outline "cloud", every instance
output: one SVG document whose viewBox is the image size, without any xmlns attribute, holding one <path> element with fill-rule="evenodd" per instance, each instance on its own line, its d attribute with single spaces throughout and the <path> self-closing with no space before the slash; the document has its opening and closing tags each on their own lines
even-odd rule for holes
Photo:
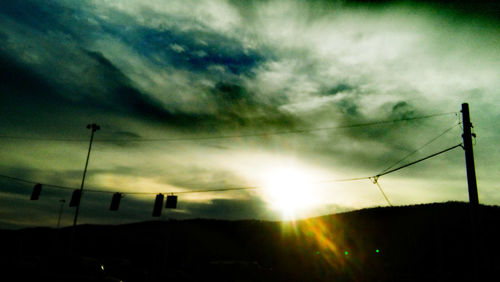
<svg viewBox="0 0 500 282">
<path fill-rule="evenodd" d="M 196 218 L 201 216 L 205 218 L 221 218 L 231 220 L 236 220 L 258 218 L 269 218 L 269 214 L 267 211 L 267 206 L 265 202 L 256 198 L 244 200 L 213 199 L 208 203 L 195 203 L 191 202 L 179 203 L 179 208 L 186 212 L 186 217 Z"/>
<path fill-rule="evenodd" d="M 117 26 L 109 26 L 113 35 L 117 36 L 124 42 L 139 54 L 148 59 L 153 63 L 165 67 L 173 66 L 176 68 L 196 72 L 203 71 L 210 75 L 210 72 L 218 71 L 214 67 L 218 66 L 236 75 L 251 73 L 252 68 L 261 61 L 265 60 L 265 55 L 257 52 L 251 49 L 245 49 L 240 41 L 234 39 L 215 32 L 202 31 L 189 31 L 149 28 L 141 26 L 131 26 L 124 32 Z"/>
</svg>

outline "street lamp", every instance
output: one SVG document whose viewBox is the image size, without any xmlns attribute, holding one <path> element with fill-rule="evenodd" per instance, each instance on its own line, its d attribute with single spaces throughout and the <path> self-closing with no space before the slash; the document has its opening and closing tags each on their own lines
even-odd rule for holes
<svg viewBox="0 0 500 282">
<path fill-rule="evenodd" d="M 100 128 L 101 127 L 94 123 L 93 124 L 89 124 L 87 125 L 87 129 L 91 129 L 91 135 L 90 140 L 88 153 L 85 166 L 79 194 L 80 197 L 77 199 L 76 206 L 75 214 L 74 218 L 73 227 L 75 227 L 77 223 L 78 213 L 79 213 L 80 201 L 81 197 L 83 193 L 84 183 L 87 169 L 93 140 L 94 134 L 96 131 L 100 129 Z"/>
</svg>

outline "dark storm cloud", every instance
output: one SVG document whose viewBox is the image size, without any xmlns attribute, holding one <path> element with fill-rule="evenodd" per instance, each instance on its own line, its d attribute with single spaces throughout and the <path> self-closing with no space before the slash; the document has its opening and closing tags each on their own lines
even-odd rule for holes
<svg viewBox="0 0 500 282">
<path fill-rule="evenodd" d="M 326 91 L 325 95 L 335 95 L 339 93 L 347 92 L 355 89 L 354 87 L 346 83 L 340 83 L 330 88 Z"/>
<path fill-rule="evenodd" d="M 27 225 L 55 227 L 61 200 L 65 200 L 63 211 L 62 226 L 71 225 L 75 209 L 68 206 L 71 198 L 72 190 L 62 190 L 47 186 L 42 186 L 42 192 L 38 201 L 29 201 L 33 185 L 31 184 L 14 182 L 9 180 L 0 179 L 1 190 L 2 196 L 0 202 L 3 208 L 0 212 L 2 220 L 0 220 L 0 228 L 14 228 Z M 80 224 L 90 223 L 97 224 L 101 223 L 112 224 L 120 224 L 155 219 L 151 216 L 154 203 L 155 195 L 149 195 L 138 198 L 125 194 L 121 201 L 119 210 L 115 212 L 109 211 L 112 193 L 95 193 L 88 191 L 83 194 L 79 220 Z M 234 220 L 238 219 L 263 218 L 268 218 L 266 203 L 257 198 L 243 199 L 214 199 L 209 202 L 204 203 L 187 201 L 181 193 L 178 199 L 178 205 L 177 210 L 170 210 L 164 209 L 162 213 L 163 218 L 185 219 L 190 218 L 214 218 Z M 22 203 L 22 210 L 12 205 L 14 198 Z"/>
<path fill-rule="evenodd" d="M 254 93 L 242 85 L 237 83 L 219 82 L 215 86 L 211 91 L 217 105 L 219 118 L 224 124 L 240 127 L 268 129 L 285 127 L 290 129 L 294 128 L 301 123 L 300 118 L 292 114 L 280 111 L 278 108 L 287 101 L 275 99 L 271 101 L 261 102 Z"/>
<path fill-rule="evenodd" d="M 377 9 L 375 8 L 384 9 L 394 7 L 394 5 L 411 5 L 418 8 L 425 6 L 430 6 L 438 13 L 442 13 L 451 12 L 465 15 L 484 16 L 495 19 L 500 20 L 500 3 L 496 0 L 315 0 L 311 1 L 307 1 L 308 6 L 301 7 L 305 9 L 310 8 L 309 13 L 315 16 L 322 16 L 333 10 L 341 8 L 364 8 Z M 260 5 L 273 1 L 261 0 L 250 0 L 246 1 L 236 0 L 229 1 L 238 8 L 241 14 L 250 18 L 255 17 L 256 10 L 252 8 L 256 5 Z"/>
<path fill-rule="evenodd" d="M 348 99 L 343 99 L 336 103 L 337 108 L 339 109 L 341 113 L 345 115 L 354 117 L 359 116 L 358 109 L 358 107 L 355 102 Z"/>
<path fill-rule="evenodd" d="M 125 74 L 100 52 L 87 50 L 82 44 L 89 41 L 97 30 L 119 39 L 132 48 L 141 56 L 160 66 L 186 70 L 218 79 L 221 70 L 212 66 L 222 66 L 235 76 L 241 75 L 252 76 L 253 69 L 266 60 L 269 54 L 265 55 L 254 50 L 244 48 L 238 40 L 210 31 L 201 31 L 159 30 L 137 25 L 132 21 L 126 28 L 106 22 L 83 10 L 77 11 L 52 1 L 45 5 L 31 0 L 26 5 L 10 3 L 0 11 L 36 34 L 45 37 L 50 33 L 63 42 L 70 42 L 69 46 L 53 41 L 49 42 L 51 49 L 74 54 L 50 59 L 43 65 L 22 62 L 18 57 L 17 50 L 9 50 L 9 46 L 2 46 L 9 54 L 1 54 L 4 92 L 16 92 L 16 103 L 4 103 L 6 109 L 26 98 L 24 110 L 31 111 L 37 109 L 40 115 L 63 115 L 71 119 L 81 116 L 97 115 L 130 117 L 159 123 L 176 127 L 180 130 L 193 128 L 212 131 L 225 127 L 245 126 L 252 125 L 252 127 L 291 125 L 295 122 L 292 116 L 281 113 L 275 109 L 280 105 L 267 105 L 253 100 L 250 96 L 238 98 L 237 107 L 232 95 L 239 91 L 245 91 L 245 87 L 237 82 L 218 82 L 213 91 L 215 103 L 219 106 L 216 115 L 207 114 L 202 112 L 187 112 L 164 105 L 151 95 L 138 88 Z M 84 18 L 93 19 L 94 24 L 90 25 Z M 41 53 L 41 56 L 57 56 L 57 51 L 52 55 Z M 80 60 L 80 70 L 75 71 L 75 64 L 77 68 Z M 88 83 L 80 83 L 84 79 Z M 51 60 L 57 63 L 51 65 Z M 118 13 L 117 17 L 124 16 Z"/>
<path fill-rule="evenodd" d="M 78 188 L 80 183 L 83 172 L 82 170 L 69 170 L 71 169 L 53 171 L 55 170 L 39 170 L 28 167 L 14 166 L 1 165 L 0 167 L 2 172 L 6 175 L 35 182 L 55 184 L 62 186 Z M 6 178 L 1 178 L 6 188 L 7 187 L 12 184 L 18 181 Z M 33 186 L 33 184 L 22 182 L 18 185 L 29 186 Z M 25 193 L 27 191 L 18 191 L 21 193 Z M 48 189 L 53 191 L 53 188 Z M 54 191 L 58 191 L 56 189 Z"/>
<path fill-rule="evenodd" d="M 32 102 L 35 104 L 47 102 L 57 97 L 56 91 L 44 77 L 29 67 L 21 63 L 4 52 L 0 51 L 0 89 L 5 94 L 0 97 L 5 100 L 2 106 L 7 106 L 8 100 L 24 100 L 28 103 Z M 5 95 L 10 92 L 14 92 L 18 95 Z"/>
<path fill-rule="evenodd" d="M 30 197 L 31 193 L 31 189 L 33 186 L 33 184 L 29 184 L 15 181 L 8 179 L 2 178 L 0 181 L 1 188 L 1 192 L 13 195 L 19 195 L 17 196 L 24 197 L 27 201 Z M 21 176 L 25 177 L 25 174 Z"/>
<path fill-rule="evenodd" d="M 239 110 L 245 109 L 246 114 L 258 110 L 259 106 L 252 101 L 250 97 L 235 97 L 238 91 L 245 91 L 243 87 L 220 83 L 214 88 L 214 96 L 220 106 L 218 116 L 203 114 L 176 112 L 167 109 L 153 97 L 138 90 L 124 74 L 99 52 L 81 50 L 77 55 L 88 64 L 87 70 L 88 74 L 83 74 L 92 82 L 85 89 L 72 84 L 73 81 L 77 81 L 83 77 L 77 77 L 78 73 L 73 74 L 69 73 L 70 79 L 64 81 L 63 85 L 58 81 L 54 81 L 48 66 L 38 70 L 27 64 L 22 63 L 3 53 L 0 54 L 1 66 L 2 91 L 11 95 L 2 95 L 4 108 L 12 110 L 35 111 L 43 115 L 45 111 L 54 113 L 52 111 L 58 112 L 63 109 L 67 112 L 72 108 L 81 113 L 86 111 L 102 113 L 108 115 L 119 115 L 152 121 L 181 128 L 217 128 L 230 123 L 238 125 L 245 123 L 253 117 L 239 116 Z M 263 121 L 256 123 L 276 123 L 287 122 L 284 115 L 267 116 L 261 113 L 259 118 Z M 73 92 L 73 98 L 68 97 L 65 91 L 69 89 Z M 12 106 L 23 102 L 24 107 L 20 108 Z M 228 103 L 231 107 L 239 103 L 239 108 L 227 107 Z M 65 72 L 64 68 L 58 71 Z"/>
<path fill-rule="evenodd" d="M 64 200 L 61 226 L 71 226 L 76 208 L 68 206 L 71 198 L 72 190 L 61 190 L 46 186 L 42 186 L 42 191 L 38 200 L 34 201 L 29 200 L 33 186 L 28 184 L 8 182 L 0 181 L 2 188 L 0 203 L 3 208 L 0 212 L 2 220 L 0 220 L 0 228 L 14 228 L 22 226 L 40 226 L 55 227 L 57 222 L 59 209 L 61 204 L 60 200 Z M 94 193 L 84 191 L 81 202 L 80 212 L 78 222 L 80 224 L 90 223 L 97 224 L 101 223 L 112 224 L 118 224 L 149 220 L 155 219 L 151 216 L 154 202 L 154 196 L 137 199 L 126 195 L 121 201 L 119 210 L 114 212 L 109 210 L 111 201 L 112 193 Z M 18 207 L 12 203 L 17 202 Z"/>
<path fill-rule="evenodd" d="M 184 202 L 179 202 L 178 207 L 189 214 L 185 217 L 195 218 L 197 217 L 212 218 L 220 218 L 232 220 L 243 219 L 249 219 L 257 217 L 259 218 L 266 217 L 267 204 L 258 198 L 247 199 L 249 200 L 229 199 L 213 199 L 208 203 Z M 182 214 L 178 215 L 182 217 Z M 180 200 L 182 200 L 181 196 Z"/>
<path fill-rule="evenodd" d="M 71 190 L 63 190 L 42 186 L 42 189 L 39 200 L 31 201 L 30 196 L 33 188 L 33 184 L 18 182 L 2 178 L 0 181 L 1 190 L 0 205 L 2 207 L 0 210 L 0 228 L 16 228 L 30 226 L 46 226 L 55 227 L 61 198 L 65 200 L 67 205 L 71 196 Z"/>
<path fill-rule="evenodd" d="M 96 64 L 88 71 L 92 71 L 94 76 L 88 79 L 100 78 L 97 90 L 89 85 L 89 89 L 81 88 L 77 89 L 75 85 L 62 85 L 48 76 L 50 72 L 47 65 L 46 73 L 41 73 L 34 70 L 28 65 L 17 62 L 10 57 L 0 54 L 1 68 L 0 68 L 2 84 L 1 90 L 8 95 L 2 95 L 2 105 L 7 111 L 32 111 L 44 116 L 44 110 L 52 115 L 64 109 L 68 118 L 72 118 L 68 110 L 73 108 L 77 112 L 95 112 L 110 115 L 135 116 L 136 118 L 156 121 L 179 126 L 191 126 L 202 120 L 208 121 L 210 117 L 205 117 L 194 114 L 173 113 L 162 107 L 161 103 L 134 87 L 130 81 L 108 60 L 99 53 L 95 52 L 84 51 L 79 54 Z M 65 94 L 65 89 L 72 89 L 73 94 L 78 100 L 72 99 Z M 76 81 L 82 78 L 75 75 L 70 78 Z M 22 103 L 25 107 L 14 107 Z"/>
<path fill-rule="evenodd" d="M 418 114 L 416 111 L 416 109 L 406 102 L 404 101 L 400 101 L 393 105 L 392 108 L 390 115 L 390 118 L 395 119 L 409 119 L 418 116 Z"/>
<path fill-rule="evenodd" d="M 0 12 L 8 22 L 12 22 L 22 25 L 26 33 L 36 33 L 44 35 L 53 34 L 59 34 L 61 42 L 68 41 L 73 41 L 81 43 L 91 39 L 94 34 L 101 29 L 93 23 L 97 21 L 97 17 L 86 10 L 77 5 L 65 5 L 64 1 L 52 0 L 43 1 L 31 0 L 25 1 L 3 1 Z M 26 44 L 34 44 L 31 42 L 26 42 Z"/>
<path fill-rule="evenodd" d="M 370 171 L 375 174 L 420 147 L 429 139 L 446 129 L 446 125 L 435 126 L 436 119 L 411 120 L 411 118 L 426 115 L 409 101 L 383 103 L 377 110 L 377 119 L 382 121 L 408 119 L 410 120 L 378 125 L 357 127 L 326 131 L 328 138 L 324 139 L 320 138 L 315 140 L 314 146 L 305 146 L 304 150 L 314 155 L 329 156 L 342 161 L 342 165 Z M 335 112 L 335 118 L 340 125 L 359 124 L 370 123 L 374 121 L 373 117 L 364 114 L 358 110 L 359 104 L 356 98 L 348 96 L 323 106 L 325 110 Z M 431 135 L 424 140 L 418 135 L 430 128 L 437 128 Z M 443 117 L 451 126 L 455 116 Z M 449 138 L 442 138 L 442 142 L 450 142 L 449 146 L 453 145 Z M 436 147 L 441 150 L 446 147 Z M 317 114 L 321 116 L 321 110 Z"/>
<path fill-rule="evenodd" d="M 86 52 L 90 58 L 95 60 L 98 64 L 95 68 L 95 76 L 104 78 L 102 82 L 103 92 L 100 96 L 89 96 L 92 97 L 83 103 L 88 103 L 89 107 L 103 108 L 104 112 L 115 113 L 126 116 L 132 116 L 149 120 L 178 126 L 182 127 L 187 126 L 195 126 L 203 121 L 210 122 L 210 117 L 201 115 L 170 111 L 163 106 L 158 100 L 134 87 L 132 83 L 124 74 L 99 52 Z"/>
<path fill-rule="evenodd" d="M 142 137 L 140 135 L 133 132 L 125 131 L 116 131 L 118 132 L 114 132 L 114 135 L 118 137 L 121 137 L 131 139 L 135 138 L 138 139 Z"/>
<path fill-rule="evenodd" d="M 61 30 L 66 32 L 70 32 L 70 26 L 63 24 L 61 19 L 70 17 L 75 11 L 65 7 L 54 1 L 50 0 L 44 1 L 42 2 L 34 0 L 28 0 L 24 1 L 3 1 L 0 11 L 1 14 L 14 20 L 20 22 L 29 27 L 40 32 L 48 32 L 54 30 Z"/>
<path fill-rule="evenodd" d="M 378 6 L 385 7 L 391 4 L 404 3 L 410 3 L 414 5 L 431 5 L 436 6 L 443 11 L 447 10 L 469 14 L 482 15 L 494 18 L 500 19 L 500 3 L 495 0 L 417 0 L 409 1 L 387 0 L 349 0 L 343 1 L 347 6 L 354 5 L 363 5 L 375 7 Z"/>
<path fill-rule="evenodd" d="M 0 31 L 0 42 L 4 42 L 4 41 L 8 40 L 8 36 L 4 33 Z"/>
<path fill-rule="evenodd" d="M 135 175 L 139 177 L 153 177 L 161 184 L 167 184 L 174 187 L 180 187 L 172 189 L 178 191 L 181 189 L 185 191 L 190 190 L 205 190 L 227 188 L 232 187 L 239 183 L 244 183 L 242 178 L 231 170 L 207 167 L 191 163 L 187 165 L 177 165 L 164 170 L 159 170 L 151 169 L 146 171 L 138 170 L 132 170 L 119 167 L 111 171 L 104 171 L 100 173 L 110 173 L 116 175 Z M 174 192 L 170 187 L 166 192 Z"/>
<path fill-rule="evenodd" d="M 247 75 L 251 74 L 252 69 L 258 65 L 266 59 L 265 55 L 259 53 L 255 50 L 246 50 L 239 41 L 214 32 L 189 31 L 185 32 L 177 30 L 160 30 L 136 26 L 129 27 L 125 30 L 114 26 L 110 28 L 110 32 L 122 38 L 123 41 L 133 48 L 140 54 L 157 64 L 163 66 L 170 66 L 195 72 L 210 72 L 209 68 L 212 66 L 223 66 L 236 75 L 244 74 Z"/>
</svg>

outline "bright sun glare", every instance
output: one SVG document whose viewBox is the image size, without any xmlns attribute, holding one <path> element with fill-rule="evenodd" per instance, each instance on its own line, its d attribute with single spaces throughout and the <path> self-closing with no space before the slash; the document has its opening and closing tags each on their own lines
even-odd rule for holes
<svg viewBox="0 0 500 282">
<path fill-rule="evenodd" d="M 266 173 L 265 182 L 265 191 L 272 207 L 282 212 L 283 219 L 293 219 L 297 213 L 307 209 L 318 203 L 318 196 L 312 187 L 313 184 L 305 171 L 292 167 L 283 167 L 278 169 L 273 169 Z"/>
</svg>

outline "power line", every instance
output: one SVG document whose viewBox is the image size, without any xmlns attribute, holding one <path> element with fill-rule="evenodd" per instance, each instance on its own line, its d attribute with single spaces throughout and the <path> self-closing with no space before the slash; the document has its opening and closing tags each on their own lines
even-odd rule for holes
<svg viewBox="0 0 500 282">
<path fill-rule="evenodd" d="M 165 192 L 165 194 L 184 194 L 195 193 L 216 192 L 234 191 L 243 190 L 250 190 L 261 189 L 264 187 L 254 186 L 249 186 L 247 187 L 233 187 L 223 188 L 209 189 L 195 190 L 171 192 Z M 125 193 L 128 194 L 156 194 L 159 192 L 133 192 L 131 193 Z"/>
<path fill-rule="evenodd" d="M 456 148 L 462 146 L 462 143 L 451 147 L 428 156 L 412 162 L 391 170 L 372 176 L 352 178 L 336 179 L 320 181 L 313 183 L 340 182 L 357 181 L 361 180 L 370 179 L 377 179 L 382 176 L 391 173 L 420 162 L 428 159 Z M 181 191 L 157 192 L 123 192 L 123 194 L 158 194 L 156 193 L 175 194 L 202 193 L 209 192 L 219 192 L 230 191 L 245 190 L 262 189 L 262 186 L 248 186 L 246 187 L 231 187 L 199 190 Z M 74 190 L 78 188 L 37 182 L 21 178 L 4 175 L 0 174 L 0 178 L 1 177 L 18 181 L 26 183 L 35 184 L 41 184 L 45 186 L 52 187 L 57 189 L 70 190 Z M 103 190 L 91 189 L 84 190 L 88 192 L 101 193 L 116 193 L 116 191 Z M 388 197 L 381 191 L 386 199 Z M 381 187 L 378 188 L 381 190 Z"/>
<path fill-rule="evenodd" d="M 389 166 L 380 172 L 379 173 L 379 174 L 384 172 L 387 171 L 400 163 L 405 160 L 412 155 L 421 150 L 425 147 L 429 145 L 447 133 L 459 125 L 461 124 L 459 122 L 451 127 L 445 130 L 435 137 L 431 139 L 420 147 L 411 152 L 405 156 L 401 159 Z"/>
<path fill-rule="evenodd" d="M 262 186 L 247 186 L 245 187 L 229 187 L 225 188 L 205 189 L 198 190 L 180 191 L 158 192 L 123 192 L 124 194 L 128 194 L 141 195 L 162 193 L 169 194 L 183 194 L 194 193 L 217 192 L 233 191 L 242 190 L 249 190 L 262 189 Z M 74 190 L 78 188 L 72 187 L 56 185 L 46 183 L 42 183 L 24 179 L 5 175 L 0 175 L 1 177 L 18 181 L 31 184 L 42 184 L 42 185 L 58 189 L 67 190 Z M 360 180 L 369 179 L 369 177 L 362 177 L 358 178 L 354 178 L 336 179 L 316 182 L 314 183 L 335 182 L 343 182 Z M 101 193 L 115 193 L 115 191 L 104 190 L 90 189 L 85 189 L 86 192 Z"/>
<path fill-rule="evenodd" d="M 319 184 L 320 183 L 337 182 L 347 182 L 363 180 L 369 179 L 371 177 L 357 177 L 355 178 L 351 178 L 337 179 L 327 180 L 315 182 L 315 183 Z"/>
<path fill-rule="evenodd" d="M 375 175 L 374 177 L 379 177 L 396 171 L 401 169 L 415 164 L 428 159 L 446 152 L 456 148 L 458 147 L 462 147 L 464 145 L 460 144 L 456 144 L 458 145 L 453 146 L 428 156 L 412 162 L 388 171 Z"/>
<path fill-rule="evenodd" d="M 69 190 L 73 190 L 78 188 L 73 187 L 63 186 L 51 184 L 37 182 L 21 178 L 4 175 L 0 175 L 0 177 L 9 179 L 21 182 L 32 184 L 40 184 L 58 189 Z M 93 191 L 96 192 L 98 191 Z"/>
<path fill-rule="evenodd" d="M 154 138 L 132 139 L 97 139 L 93 142 L 164 142 L 187 141 L 207 140 L 226 139 L 238 138 L 259 137 L 264 137 L 277 135 L 309 133 L 311 132 L 361 127 L 380 125 L 409 121 L 425 119 L 447 115 L 456 114 L 456 112 L 447 112 L 445 113 L 440 113 L 422 116 L 398 119 L 375 121 L 373 122 L 327 127 L 303 129 L 280 131 L 268 132 L 259 132 L 246 134 L 230 135 L 205 136 L 191 137 L 167 138 Z M 29 140 L 71 142 L 87 142 L 87 140 L 76 138 L 48 138 L 38 137 L 18 136 L 0 135 L 0 138 L 8 139 Z"/>
</svg>

